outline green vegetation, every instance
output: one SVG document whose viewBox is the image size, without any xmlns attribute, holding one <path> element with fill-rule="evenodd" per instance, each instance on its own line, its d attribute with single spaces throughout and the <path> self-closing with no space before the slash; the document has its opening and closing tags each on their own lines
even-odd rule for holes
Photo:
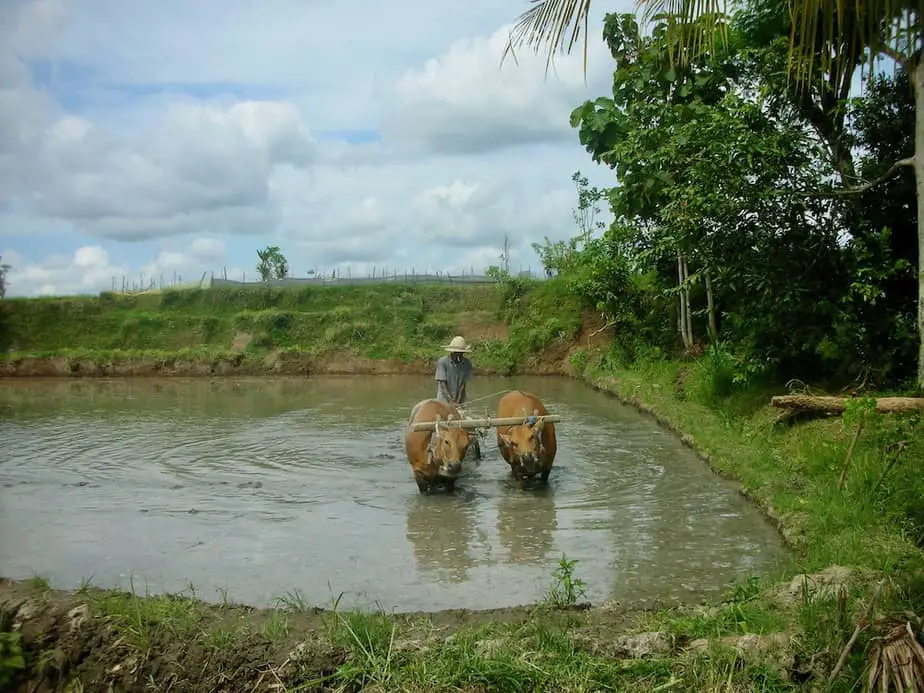
<svg viewBox="0 0 924 693">
<path fill-rule="evenodd" d="M 602 32 L 615 62 L 612 94 L 579 105 L 571 120 L 588 154 L 617 173 L 618 185 L 596 190 L 577 172 L 577 236 L 535 246 L 554 281 L 533 282 L 510 278 L 506 243 L 491 287 L 394 285 L 337 288 L 182 291 L 124 297 L 1 302 L 2 336 L 10 363 L 26 356 L 102 359 L 234 359 L 257 362 L 274 353 L 347 360 L 351 357 L 430 362 L 446 339 L 460 332 L 477 344 L 476 362 L 506 373 L 555 359 L 588 381 L 659 414 L 772 516 L 793 548 L 792 559 L 775 578 L 743 580 L 720 604 L 637 615 L 621 620 L 574 608 L 584 590 L 577 565 L 563 557 L 546 599 L 522 622 L 462 626 L 448 638 L 433 621 L 339 611 L 319 616 L 307 641 L 297 621 L 310 611 L 296 593 L 258 627 L 208 613 L 189 600 L 110 595 L 90 602 L 139 651 L 186 641 L 215 654 L 250 642 L 299 641 L 311 657 L 284 657 L 273 673 L 288 689 L 471 690 L 797 690 L 803 682 L 837 691 L 855 690 L 867 671 L 897 673 L 899 654 L 919 648 L 924 600 L 924 438 L 920 414 L 877 414 L 870 399 L 880 394 L 918 394 L 924 386 L 924 287 L 915 270 L 921 238 L 914 175 L 924 171 L 914 140 L 919 52 L 901 57 L 896 74 L 876 76 L 859 99 L 845 98 L 863 56 L 863 40 L 842 51 L 828 51 L 835 34 L 793 22 L 784 0 L 746 0 L 730 20 L 726 45 L 704 41 L 681 62 L 675 59 L 690 42 L 715 34 L 715 18 L 656 17 L 651 35 L 643 35 L 633 15 L 608 15 Z M 778 417 L 767 401 L 787 389 L 850 397 L 844 416 L 821 418 Z M 839 3 L 840 12 L 866 7 L 877 10 L 858 24 L 875 33 L 898 3 Z M 801 91 L 786 81 L 790 36 L 796 45 L 811 91 Z M 607 344 L 577 339 L 588 310 L 603 316 Z M 530 15 L 540 24 L 580 13 L 587 3 L 571 3 L 569 11 Z M 615 629 L 649 635 L 613 647 Z M 0 672 L 13 670 L 17 649 L 2 649 Z M 835 3 L 795 2 L 829 18 Z M 924 678 L 924 655 L 905 672 L 911 680 Z M 596 218 L 605 200 L 615 216 L 605 229 Z"/>
<path fill-rule="evenodd" d="M 554 580 L 547 593 L 544 603 L 553 607 L 567 607 L 576 605 L 586 594 L 586 585 L 583 580 L 575 575 L 576 559 L 569 560 L 564 553 L 554 574 Z"/>
<path fill-rule="evenodd" d="M 16 676 L 26 668 L 25 660 L 21 646 L 22 637 L 21 633 L 8 631 L 5 625 L 0 630 L 0 685 L 7 687 L 14 681 Z"/>
<path fill-rule="evenodd" d="M 6 275 L 10 268 L 10 265 L 5 263 L 0 262 L 0 299 L 4 299 L 6 292 Z M 0 256 L 0 260 L 2 260 L 2 256 Z"/>
<path fill-rule="evenodd" d="M 461 286 L 398 284 L 367 287 L 342 287 L 214 289 L 167 290 L 161 293 L 126 295 L 104 293 L 98 298 L 11 299 L 3 301 L 3 339 L 7 362 L 27 357 L 87 359 L 101 363 L 148 359 L 153 361 L 235 359 L 260 359 L 273 352 L 317 359 L 360 357 L 428 362 L 440 356 L 440 347 L 459 331 L 475 339 L 479 366 L 506 371 L 549 346 L 570 344 L 581 325 L 580 298 L 568 297 L 562 303 L 560 292 L 546 290 L 541 285 L 528 292 L 524 283 L 511 282 L 502 286 Z M 498 333 L 495 329 L 499 324 L 510 326 Z"/>
<path fill-rule="evenodd" d="M 227 602 L 208 604 L 198 601 L 191 586 L 185 594 L 150 596 L 85 587 L 75 593 L 57 593 L 26 582 L 15 593 L 0 592 L 1 643 L 0 672 L 17 685 L 48 675 L 70 686 L 91 690 L 119 682 L 123 691 L 170 690 L 201 690 L 222 683 L 230 691 L 251 691 L 267 674 L 285 690 L 507 691 L 686 690 L 730 690 L 797 691 L 801 682 L 827 677 L 851 630 L 865 583 L 859 580 L 825 591 L 804 587 L 788 599 L 753 577 L 732 588 L 721 604 L 634 614 L 572 608 L 574 604 L 543 603 L 506 622 L 473 616 L 469 623 L 446 624 L 436 615 L 392 615 L 379 611 L 343 610 L 336 599 L 328 612 L 313 609 L 288 596 L 273 610 L 254 610 Z M 579 583 L 574 563 L 564 556 L 548 590 L 551 596 Z M 863 637 L 843 670 L 854 676 L 862 669 Z M 911 606 L 907 590 L 890 587 L 887 604 Z M 31 625 L 25 638 L 7 629 L 25 612 Z M 851 691 L 850 676 L 836 678 L 832 691 Z"/>
<path fill-rule="evenodd" d="M 289 272 L 289 263 L 278 246 L 267 246 L 265 249 L 257 251 L 259 262 L 257 266 L 257 271 L 262 281 L 268 281 L 272 279 L 283 279 L 287 277 Z"/>
</svg>

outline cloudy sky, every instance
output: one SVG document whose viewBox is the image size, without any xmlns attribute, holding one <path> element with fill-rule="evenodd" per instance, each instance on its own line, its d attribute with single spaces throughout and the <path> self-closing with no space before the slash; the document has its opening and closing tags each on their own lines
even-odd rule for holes
<svg viewBox="0 0 924 693">
<path fill-rule="evenodd" d="M 608 93 L 611 69 L 600 34 L 603 10 L 632 10 L 635 0 L 610 0 L 592 19 L 590 69 L 585 86 L 580 52 L 558 61 L 546 80 L 543 58 L 529 53 L 498 67 L 508 29 L 527 1 L 375 0 L 162 0 L 154 4 L 127 0 L 0 0 L 0 253 L 9 270 L 9 295 L 89 293 L 111 288 L 114 276 L 197 279 L 204 272 L 255 279 L 256 249 L 277 243 L 289 259 L 293 276 L 340 267 L 362 276 L 373 266 L 409 270 L 479 271 L 497 260 L 505 233 L 510 237 L 513 269 L 539 266 L 530 242 L 574 235 L 571 211 L 577 201 L 570 175 L 579 168 L 598 186 L 609 183 L 610 172 L 593 164 L 567 121 L 570 111 L 584 100 Z"/>
</svg>

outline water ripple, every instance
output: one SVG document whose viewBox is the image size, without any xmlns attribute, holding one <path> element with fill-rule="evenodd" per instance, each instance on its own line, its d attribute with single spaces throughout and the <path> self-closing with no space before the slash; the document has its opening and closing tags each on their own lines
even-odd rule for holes
<svg viewBox="0 0 924 693">
<path fill-rule="evenodd" d="M 513 482 L 490 434 L 482 445 L 485 459 L 458 482 L 456 494 L 419 495 L 403 452 L 402 427 L 413 403 L 431 394 L 430 378 L 266 379 L 18 383 L 0 383 L 0 433 L 7 444 L 0 451 L 0 561 L 10 573 L 28 576 L 34 571 L 76 586 L 89 573 L 105 583 L 119 582 L 127 569 L 159 581 L 165 589 L 182 589 L 190 579 L 204 595 L 212 584 L 228 587 L 235 598 L 259 604 L 295 588 L 317 603 L 328 601 L 328 590 L 370 594 L 384 605 L 402 609 L 473 608 L 510 605 L 540 598 L 562 552 L 576 559 L 592 599 L 616 598 L 624 602 L 681 597 L 695 599 L 724 588 L 733 577 L 766 569 L 782 551 L 776 533 L 728 484 L 711 473 L 676 439 L 640 415 L 587 388 L 563 379 L 518 379 L 521 386 L 546 395 L 548 409 L 561 414 L 556 464 L 547 487 Z M 508 380 L 480 378 L 477 386 L 490 393 L 510 386 Z M 516 595 L 496 586 L 517 583 Z"/>
</svg>

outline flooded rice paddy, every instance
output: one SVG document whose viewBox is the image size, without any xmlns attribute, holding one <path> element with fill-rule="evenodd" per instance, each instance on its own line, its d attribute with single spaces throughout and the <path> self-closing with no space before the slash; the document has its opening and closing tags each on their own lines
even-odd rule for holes
<svg viewBox="0 0 924 693">
<path fill-rule="evenodd" d="M 262 606 L 296 590 L 308 602 L 326 607 L 342 591 L 342 604 L 374 604 L 399 611 L 507 607 L 533 602 L 544 595 L 562 553 L 578 561 L 575 571 L 587 584 L 589 600 L 641 604 L 717 596 L 735 578 L 769 571 L 784 552 L 778 534 L 748 502 L 652 420 L 579 383 L 563 378 L 476 378 L 470 389 L 473 398 L 518 386 L 537 393 L 564 420 L 558 424 L 558 456 L 547 487 L 525 488 L 511 481 L 491 434 L 482 444 L 485 459 L 458 483 L 454 495 L 420 495 L 402 450 L 402 426 L 413 404 L 435 391 L 430 377 L 358 377 L 0 381 L 0 575 L 19 579 L 41 574 L 57 587 L 74 588 L 87 579 L 98 585 L 128 588 L 130 576 L 139 591 L 180 591 L 192 584 L 201 598 L 217 601 L 224 590 L 234 600 Z M 475 415 L 497 402 L 494 396 L 471 406 Z"/>
</svg>

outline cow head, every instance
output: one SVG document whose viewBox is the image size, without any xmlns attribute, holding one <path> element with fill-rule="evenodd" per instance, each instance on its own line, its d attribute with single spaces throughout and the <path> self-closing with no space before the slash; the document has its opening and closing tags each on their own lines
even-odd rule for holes
<svg viewBox="0 0 924 693">
<path fill-rule="evenodd" d="M 459 427 L 443 425 L 437 420 L 431 441 L 430 450 L 430 463 L 438 465 L 440 476 L 451 478 L 457 477 L 461 470 L 462 462 L 466 455 L 470 440 L 468 431 Z"/>
<path fill-rule="evenodd" d="M 539 471 L 538 467 L 540 455 L 544 452 L 542 433 L 544 425 L 543 419 L 539 418 L 520 425 L 511 426 L 506 433 L 500 433 L 500 437 L 505 446 L 512 452 L 513 459 L 517 461 L 523 472 L 529 475 L 534 475 Z"/>
</svg>

